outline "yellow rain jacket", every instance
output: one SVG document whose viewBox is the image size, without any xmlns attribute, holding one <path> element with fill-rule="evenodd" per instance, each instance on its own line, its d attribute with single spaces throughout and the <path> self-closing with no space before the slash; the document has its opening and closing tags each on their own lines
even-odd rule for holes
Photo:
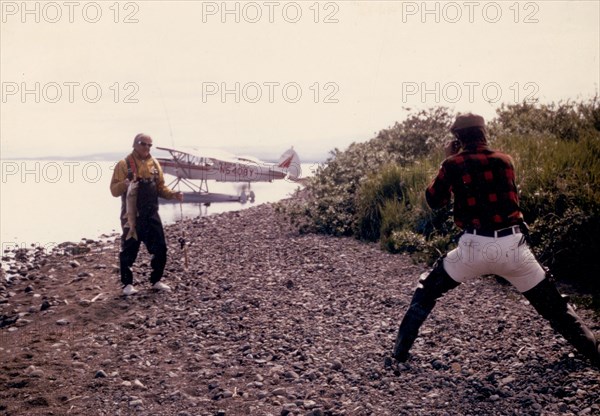
<svg viewBox="0 0 600 416">
<path fill-rule="evenodd" d="M 148 179 L 156 176 L 156 183 L 158 191 L 160 197 L 167 199 L 175 199 L 177 192 L 170 189 L 165 185 L 163 172 L 158 162 L 151 156 L 144 160 L 140 159 L 136 153 L 132 152 L 127 158 L 118 162 L 114 169 L 110 185 L 111 194 L 115 197 L 119 197 L 127 192 L 127 187 L 124 181 L 127 177 L 128 173 L 128 164 L 127 160 L 132 156 L 136 166 L 137 177 L 143 179 Z"/>
</svg>

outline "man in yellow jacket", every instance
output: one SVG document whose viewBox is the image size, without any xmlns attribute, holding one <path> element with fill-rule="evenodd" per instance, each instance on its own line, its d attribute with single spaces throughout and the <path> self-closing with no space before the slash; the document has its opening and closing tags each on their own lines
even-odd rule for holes
<svg viewBox="0 0 600 416">
<path fill-rule="evenodd" d="M 167 257 L 167 248 L 162 223 L 158 213 L 158 197 L 183 201 L 183 194 L 172 190 L 165 186 L 163 172 L 158 162 L 149 154 L 152 146 L 152 138 L 142 132 L 135 136 L 133 144 L 133 152 L 124 159 L 118 162 L 114 170 L 110 186 L 111 192 L 114 197 L 121 197 L 122 201 L 121 212 L 121 222 L 123 233 L 121 238 L 120 265 L 121 281 L 123 285 L 123 293 L 127 296 L 138 292 L 133 286 L 133 275 L 131 268 L 137 257 L 141 242 L 143 242 L 152 256 L 150 282 L 155 290 L 169 291 L 170 287 L 160 281 L 163 275 Z M 130 225 L 127 218 L 127 193 L 131 182 L 137 183 L 137 197 L 134 203 L 136 210 L 134 232 L 130 233 Z M 130 236 L 137 233 L 135 237 Z"/>
</svg>

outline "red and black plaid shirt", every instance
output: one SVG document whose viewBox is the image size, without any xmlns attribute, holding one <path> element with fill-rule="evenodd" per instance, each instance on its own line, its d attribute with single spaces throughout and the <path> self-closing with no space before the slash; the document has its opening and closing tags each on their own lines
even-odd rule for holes
<svg viewBox="0 0 600 416">
<path fill-rule="evenodd" d="M 473 228 L 487 230 L 495 230 L 519 224 L 523 218 L 520 208 L 515 180 L 514 167 L 511 157 L 503 153 L 491 150 L 485 145 L 479 145 L 474 148 L 470 148 L 448 158 L 443 162 L 438 174 L 426 191 L 426 198 L 429 205 L 435 209 L 443 207 L 450 201 L 451 193 L 454 193 L 454 219 L 457 226 L 464 229 Z"/>
</svg>

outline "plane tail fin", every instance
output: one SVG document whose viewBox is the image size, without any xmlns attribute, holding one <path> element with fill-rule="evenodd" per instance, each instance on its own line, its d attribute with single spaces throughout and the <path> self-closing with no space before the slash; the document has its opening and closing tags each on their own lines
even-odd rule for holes
<svg viewBox="0 0 600 416">
<path fill-rule="evenodd" d="M 277 165 L 280 168 L 287 170 L 289 178 L 293 180 L 300 178 L 301 174 L 301 163 L 298 155 L 292 147 L 283 153 L 278 162 Z"/>
</svg>

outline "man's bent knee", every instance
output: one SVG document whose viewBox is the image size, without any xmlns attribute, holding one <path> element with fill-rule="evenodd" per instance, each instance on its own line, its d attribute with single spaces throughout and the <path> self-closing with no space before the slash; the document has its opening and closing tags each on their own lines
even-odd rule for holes
<svg viewBox="0 0 600 416">
<path fill-rule="evenodd" d="M 422 288 L 428 291 L 431 291 L 439 297 L 446 292 L 460 285 L 460 283 L 451 277 L 444 268 L 444 256 L 436 261 L 431 272 L 427 276 L 422 275 L 420 279 L 418 288 Z"/>
</svg>

